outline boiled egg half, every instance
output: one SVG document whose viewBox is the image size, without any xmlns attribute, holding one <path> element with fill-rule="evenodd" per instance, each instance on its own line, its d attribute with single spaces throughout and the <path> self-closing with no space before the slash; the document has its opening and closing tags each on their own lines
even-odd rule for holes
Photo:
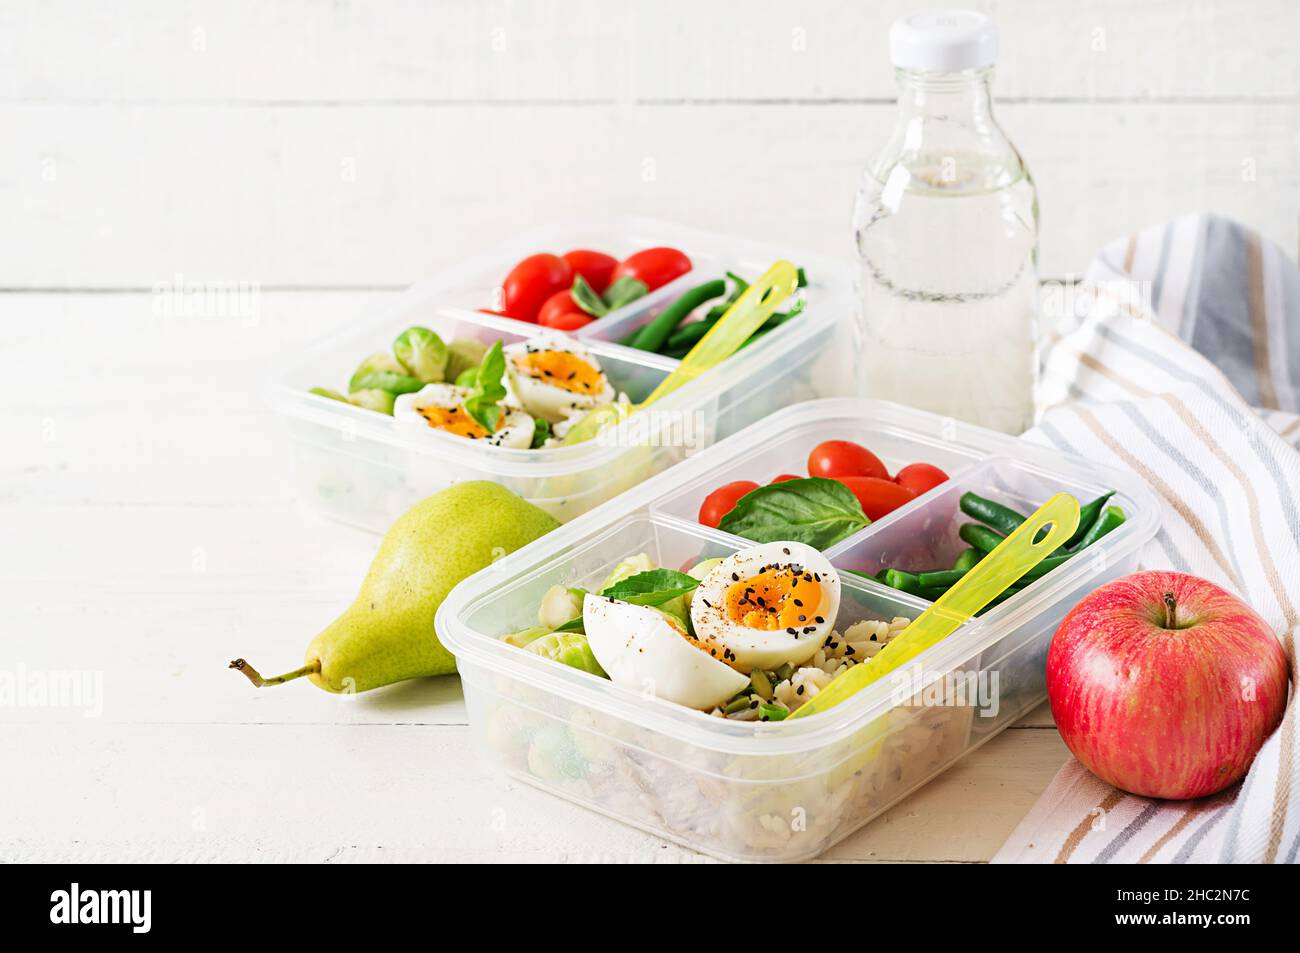
<svg viewBox="0 0 1300 953">
<path fill-rule="evenodd" d="M 526 411 L 554 423 L 560 422 L 574 413 L 586 411 L 597 405 L 613 401 L 615 393 L 595 357 L 574 341 L 558 337 L 545 337 L 510 345 L 504 349 L 512 391 Z"/>
<path fill-rule="evenodd" d="M 535 426 L 534 420 L 529 414 L 504 406 L 495 431 L 490 432 L 464 410 L 465 401 L 473 394 L 470 389 L 443 383 L 434 383 L 427 385 L 417 392 L 398 396 L 394 404 L 393 417 L 408 424 L 422 425 L 446 433 L 505 448 L 524 449 L 531 447 Z"/>
<path fill-rule="evenodd" d="M 725 649 L 733 666 L 747 673 L 755 668 L 776 669 L 786 662 L 797 665 L 812 657 L 832 630 L 839 607 L 840 585 L 838 574 L 819 551 L 805 544 L 791 541 L 762 544 L 728 556 L 709 571 L 691 599 L 691 620 L 698 639 Z"/>
<path fill-rule="evenodd" d="M 724 703 L 748 685 L 751 680 L 721 660 L 725 650 L 692 637 L 674 620 L 650 607 L 639 606 L 588 593 L 584 598 L 583 623 L 590 648 L 604 670 L 616 684 L 688 707 L 706 711 Z"/>
</svg>

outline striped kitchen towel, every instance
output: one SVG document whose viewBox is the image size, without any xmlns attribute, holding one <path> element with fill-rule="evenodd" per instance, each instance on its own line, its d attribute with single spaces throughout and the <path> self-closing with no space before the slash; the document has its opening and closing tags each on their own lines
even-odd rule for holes
<svg viewBox="0 0 1300 953">
<path fill-rule="evenodd" d="M 1164 802 L 1124 794 L 1096 778 L 1074 759 L 1064 767 L 995 857 L 994 862 L 1106 863 L 1295 862 L 1300 848 L 1300 732 L 1296 700 L 1296 639 L 1300 625 L 1300 456 L 1293 443 L 1300 435 L 1300 270 L 1272 243 L 1226 219 L 1197 214 L 1105 247 L 1081 284 L 1053 303 L 1061 325 L 1045 344 L 1039 394 L 1040 422 L 1025 437 L 1135 472 L 1150 485 L 1163 504 L 1162 529 L 1141 554 L 1140 568 L 1171 568 L 1208 578 L 1240 595 L 1266 619 L 1284 646 L 1292 668 L 1292 691 L 1282 725 L 1265 744 L 1244 781 L 1219 795 L 1198 801 Z"/>
</svg>

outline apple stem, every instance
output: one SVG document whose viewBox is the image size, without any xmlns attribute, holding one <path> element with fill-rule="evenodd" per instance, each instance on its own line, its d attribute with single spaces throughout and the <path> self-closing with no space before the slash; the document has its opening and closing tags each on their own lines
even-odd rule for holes
<svg viewBox="0 0 1300 953">
<path fill-rule="evenodd" d="M 1165 628 L 1171 630 L 1176 628 L 1176 610 L 1177 606 L 1175 596 L 1171 591 L 1164 594 L 1165 616 Z"/>
<path fill-rule="evenodd" d="M 321 670 L 320 660 L 316 659 L 300 668 L 284 674 L 270 678 L 264 678 L 250 665 L 244 659 L 240 658 L 230 662 L 229 667 L 243 673 L 255 687 L 261 687 L 282 684 L 306 675 L 319 674 Z"/>
</svg>

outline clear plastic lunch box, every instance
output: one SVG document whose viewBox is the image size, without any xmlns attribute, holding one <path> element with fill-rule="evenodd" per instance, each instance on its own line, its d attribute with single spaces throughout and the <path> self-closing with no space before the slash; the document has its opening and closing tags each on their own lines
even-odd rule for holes
<svg viewBox="0 0 1300 953">
<path fill-rule="evenodd" d="M 1158 530 L 1159 508 L 1145 484 L 1132 476 L 1007 436 L 887 402 L 826 398 L 786 408 L 475 574 L 451 592 L 436 616 L 438 636 L 457 658 L 470 718 L 480 750 L 508 774 L 587 807 L 718 858 L 747 861 L 791 861 L 812 858 L 879 814 L 1040 703 L 1045 696 L 1045 657 L 1052 634 L 1067 610 L 1092 588 L 1135 569 L 1140 549 Z M 840 630 L 861 619 L 915 618 L 929 603 L 860 575 L 885 566 L 918 569 L 948 566 L 961 549 L 959 496 L 969 490 L 1029 513 L 1055 492 L 1067 491 L 1085 502 L 1112 488 L 1128 520 L 1103 540 L 966 625 L 914 662 L 826 713 L 778 723 L 730 721 L 664 702 L 501 643 L 501 635 L 533 625 L 542 595 L 554 583 L 593 588 L 622 559 L 642 551 L 661 565 L 677 568 L 753 544 L 695 522 L 699 503 L 710 490 L 735 479 L 769 480 L 780 472 L 801 472 L 810 449 L 826 439 L 852 439 L 874 450 L 891 470 L 920 460 L 947 470 L 951 479 L 826 551 L 841 574 L 842 602 L 835 627 Z"/>
<path fill-rule="evenodd" d="M 409 506 L 439 489 L 464 480 L 494 480 L 566 522 L 775 410 L 804 399 L 855 393 L 851 363 L 857 335 L 851 275 L 843 264 L 788 248 L 641 219 L 627 219 L 535 231 L 411 288 L 363 327 L 325 340 L 272 384 L 272 403 L 288 420 L 300 497 L 328 516 L 381 533 Z M 427 326 L 449 341 L 457 336 L 508 343 L 553 333 L 536 325 L 477 311 L 493 307 L 496 288 L 516 261 L 534 252 L 594 248 L 618 256 L 661 244 L 681 248 L 692 260 L 694 270 L 635 302 L 585 326 L 575 334 L 598 360 L 614 386 L 635 402 L 645 398 L 679 362 L 617 343 L 693 286 L 732 271 L 753 281 L 780 257 L 806 268 L 805 312 L 654 405 L 653 410 L 587 444 L 543 450 L 516 450 L 487 446 L 431 430 L 413 428 L 384 415 L 308 393 L 313 386 L 343 390 L 354 369 L 367 355 L 390 348 L 394 338 L 413 323 Z"/>
</svg>

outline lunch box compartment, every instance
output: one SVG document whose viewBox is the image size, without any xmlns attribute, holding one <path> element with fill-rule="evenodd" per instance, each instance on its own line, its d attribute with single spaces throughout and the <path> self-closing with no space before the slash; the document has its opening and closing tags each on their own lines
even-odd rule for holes
<svg viewBox="0 0 1300 953">
<path fill-rule="evenodd" d="M 458 661 L 476 741 L 495 763 L 515 777 L 644 829 L 666 832 L 694 846 L 701 837 L 725 846 L 729 856 L 776 857 L 793 849 L 813 853 L 853 816 L 835 812 L 833 805 L 852 797 L 871 805 L 902 795 L 965 751 L 973 712 L 961 707 L 937 712 L 892 708 L 830 747 L 779 752 L 716 750 L 666 732 L 644 729 L 633 719 L 611 715 L 610 708 L 632 712 L 645 708 L 685 730 L 730 731 L 741 744 L 777 724 L 731 722 L 664 702 L 579 671 L 564 668 L 501 642 L 498 636 L 537 624 L 536 610 L 545 592 L 555 584 L 593 589 L 624 559 L 643 552 L 660 565 L 687 567 L 703 559 L 733 553 L 744 541 L 704 528 L 644 514 L 587 536 L 465 606 L 456 625 L 491 662 L 480 664 L 464 654 Z M 836 628 L 841 632 L 857 621 L 916 617 L 925 603 L 869 581 L 843 576 Z M 572 691 L 556 692 L 544 687 L 558 673 Z M 518 667 L 522 680 L 505 673 Z"/>
<path fill-rule="evenodd" d="M 529 230 L 521 236 L 499 244 L 493 251 L 470 258 L 421 283 L 420 289 L 436 297 L 438 303 L 475 311 L 480 309 L 501 310 L 500 287 L 512 268 L 525 257 L 544 252 L 560 255 L 579 248 L 601 251 L 620 260 L 637 251 L 667 245 L 683 250 L 692 261 L 692 269 L 671 282 L 573 332 L 574 336 L 609 341 L 620 339 L 609 328 L 617 327 L 630 318 L 675 299 L 688 288 L 738 268 L 746 278 L 755 267 L 754 277 L 766 270 L 775 259 L 763 259 L 767 252 L 746 258 L 738 257 L 739 249 L 755 243 L 740 239 L 719 243 L 719 235 L 647 219 L 628 217 L 615 220 Z M 526 328 L 530 323 L 503 318 Z"/>
<path fill-rule="evenodd" d="M 958 536 L 961 525 L 975 521 L 960 510 L 960 498 L 966 491 L 1001 504 L 1028 516 L 1057 492 L 1071 493 L 1084 505 L 1111 488 L 1086 477 L 1081 480 L 1005 456 L 986 460 L 968 470 L 951 474 L 948 481 L 885 516 L 827 551 L 839 568 L 872 575 L 885 568 L 917 572 L 950 568 L 960 552 L 970 547 Z M 1130 512 L 1135 503 L 1119 494 L 1110 501 Z"/>
<path fill-rule="evenodd" d="M 960 525 L 975 521 L 960 510 L 960 497 L 968 491 L 1028 515 L 1055 493 L 1068 492 L 1085 504 L 1116 486 L 1097 479 L 1099 474 L 1050 469 L 1005 455 L 985 460 L 831 548 L 826 553 L 837 569 L 874 575 L 885 567 L 915 572 L 949 568 L 960 552 L 969 547 L 959 536 Z M 1012 597 L 984 612 L 980 619 L 989 625 L 1011 633 L 988 648 L 980 661 L 980 668 L 998 673 L 996 720 L 976 719 L 974 730 L 994 732 L 1040 702 L 1045 694 L 1045 658 L 1051 637 L 1065 614 L 1086 592 L 1136 568 L 1137 551 L 1121 533 L 1123 526 Z M 1131 515 L 1137 512 L 1140 502 L 1119 491 L 1109 501 Z"/>
<path fill-rule="evenodd" d="M 939 467 L 954 478 L 981 459 L 978 451 L 946 442 L 939 437 L 902 431 L 886 422 L 869 420 L 812 420 L 800 418 L 780 430 L 767 435 L 761 444 L 737 448 L 733 457 L 688 483 L 678 492 L 663 497 L 650 505 L 654 512 L 696 525 L 701 504 L 711 492 L 730 482 L 746 480 L 765 485 L 779 475 L 807 476 L 807 460 L 813 448 L 826 440 L 850 440 L 870 448 L 892 473 L 913 462 L 927 462 Z"/>
<path fill-rule="evenodd" d="M 622 219 L 592 225 L 539 230 L 412 287 L 367 322 L 323 341 L 271 384 L 275 408 L 287 418 L 300 498 L 326 516 L 381 533 L 407 508 L 437 490 L 466 479 L 495 481 L 566 522 L 774 411 L 803 399 L 852 393 L 855 387 L 850 361 L 856 333 L 851 278 L 842 264 L 791 250 L 642 219 Z M 650 312 L 700 281 L 738 269 L 749 278 L 783 256 L 806 266 L 813 281 L 805 313 L 632 418 L 622 428 L 580 445 L 536 451 L 493 447 L 401 424 L 387 416 L 308 393 L 313 386 L 345 391 L 349 377 L 367 355 L 390 350 L 394 338 L 412 324 L 430 327 L 448 342 L 457 336 L 508 343 L 557 333 L 529 323 L 476 311 L 491 304 L 491 291 L 518 260 L 539 250 L 606 249 L 617 256 L 662 244 L 680 248 L 693 258 L 693 272 L 572 334 L 598 359 L 614 386 L 638 403 L 679 364 L 676 360 L 619 345 L 612 327 Z"/>
<path fill-rule="evenodd" d="M 887 402 L 830 398 L 786 408 L 502 560 L 458 586 L 442 604 L 436 623 L 442 643 L 456 654 L 474 735 L 487 762 L 518 778 L 609 816 L 716 857 L 745 861 L 792 861 L 813 858 L 918 788 L 1043 700 L 1045 653 L 1060 619 L 1088 590 L 1135 568 L 1140 548 L 1158 529 L 1159 506 L 1141 480 L 1069 455 Z M 727 720 L 651 699 L 499 642 L 505 632 L 534 624 L 541 595 L 554 583 L 597 585 L 617 562 L 642 551 L 671 569 L 753 544 L 694 522 L 702 492 L 738 478 L 768 479 L 824 439 L 857 439 L 881 455 L 890 468 L 919 460 L 942 466 L 952 479 L 825 553 L 840 569 L 903 552 L 906 533 L 916 533 L 940 566 L 960 549 L 939 521 L 957 519 L 957 499 L 966 488 L 1029 512 L 1057 491 L 1073 492 L 1085 502 L 1111 488 L 1129 518 L 1125 524 L 1084 553 L 834 709 L 811 717 L 768 723 Z M 839 628 L 861 617 L 914 617 L 930 603 L 843 571 Z"/>
</svg>

